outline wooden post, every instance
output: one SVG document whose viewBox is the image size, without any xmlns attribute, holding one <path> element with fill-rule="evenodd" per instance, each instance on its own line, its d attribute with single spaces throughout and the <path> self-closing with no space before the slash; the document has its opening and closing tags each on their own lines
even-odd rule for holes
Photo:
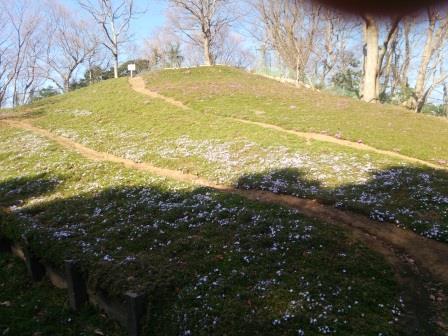
<svg viewBox="0 0 448 336">
<path fill-rule="evenodd" d="M 125 294 L 127 310 L 127 328 L 129 336 L 137 336 L 141 335 L 140 331 L 141 320 L 145 312 L 146 306 L 146 299 L 144 294 L 139 294 L 132 292 L 126 292 Z"/>
<path fill-rule="evenodd" d="M 10 252 L 11 246 L 11 242 L 7 239 L 3 237 L 0 236 L 0 252 Z"/>
<path fill-rule="evenodd" d="M 25 258 L 25 261 L 28 273 L 34 282 L 35 281 L 40 281 L 45 276 L 46 270 L 45 272 L 45 267 L 40 263 L 38 259 L 30 249 L 29 246 L 27 238 L 24 236 L 22 236 L 22 240 L 24 244 L 23 246 L 23 250 Z"/>
<path fill-rule="evenodd" d="M 87 291 L 87 287 L 84 279 L 80 270 L 78 262 L 74 260 L 65 260 L 65 272 L 68 291 L 69 300 L 70 308 L 74 310 L 78 310 L 87 302 L 88 298 Z"/>
</svg>

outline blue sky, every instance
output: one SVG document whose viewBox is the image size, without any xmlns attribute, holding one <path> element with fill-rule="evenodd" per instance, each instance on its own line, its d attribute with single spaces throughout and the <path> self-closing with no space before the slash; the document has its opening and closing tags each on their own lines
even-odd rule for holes
<svg viewBox="0 0 448 336">
<path fill-rule="evenodd" d="M 137 6 L 142 9 L 147 9 L 147 11 L 134 21 L 131 27 L 131 31 L 137 41 L 141 41 L 145 38 L 149 37 L 154 31 L 156 29 L 164 24 L 165 18 L 165 14 L 167 6 L 167 2 L 162 0 L 136 0 Z"/>
<path fill-rule="evenodd" d="M 165 19 L 165 14 L 167 6 L 167 1 L 161 0 L 135 0 L 136 5 L 139 10 L 146 9 L 146 12 L 133 21 L 131 25 L 131 33 L 134 38 L 135 43 L 142 42 L 146 38 L 150 36 L 157 28 L 163 26 Z M 63 0 L 63 3 L 71 7 L 76 11 L 80 10 L 76 0 Z"/>
</svg>

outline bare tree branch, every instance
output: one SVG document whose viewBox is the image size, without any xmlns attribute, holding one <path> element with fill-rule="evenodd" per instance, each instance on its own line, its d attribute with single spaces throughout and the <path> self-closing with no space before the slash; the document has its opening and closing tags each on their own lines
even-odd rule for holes
<svg viewBox="0 0 448 336">
<path fill-rule="evenodd" d="M 97 52 L 99 45 L 99 38 L 95 34 L 93 29 L 85 22 L 76 20 L 68 9 L 62 5 L 53 1 L 48 9 L 47 30 L 49 43 L 47 51 L 46 62 L 49 68 L 48 78 L 54 82 L 63 92 L 68 92 L 70 88 L 70 84 L 80 65 L 84 63 Z"/>
<path fill-rule="evenodd" d="M 171 22 L 177 30 L 181 32 L 190 40 L 195 44 L 203 48 L 204 61 L 207 66 L 216 63 L 218 42 L 221 33 L 227 30 L 238 17 L 237 13 L 232 9 L 233 2 L 228 0 L 169 0 L 173 10 Z"/>
<path fill-rule="evenodd" d="M 142 13 L 138 12 L 135 7 L 134 0 L 78 0 L 81 7 L 87 11 L 101 28 L 104 37 L 102 43 L 112 54 L 114 61 L 114 74 L 115 78 L 118 78 L 118 72 L 120 48 L 123 44 L 127 42 L 129 29 L 132 20 Z"/>
</svg>

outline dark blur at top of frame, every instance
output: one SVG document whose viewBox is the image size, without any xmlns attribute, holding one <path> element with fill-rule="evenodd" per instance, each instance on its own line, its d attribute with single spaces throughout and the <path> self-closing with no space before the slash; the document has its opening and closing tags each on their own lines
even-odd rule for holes
<svg viewBox="0 0 448 336">
<path fill-rule="evenodd" d="M 424 9 L 429 6 L 448 3 L 448 0 L 315 0 L 317 1 L 334 8 L 355 14 L 370 14 L 382 16 L 397 16 L 410 14 Z"/>
</svg>

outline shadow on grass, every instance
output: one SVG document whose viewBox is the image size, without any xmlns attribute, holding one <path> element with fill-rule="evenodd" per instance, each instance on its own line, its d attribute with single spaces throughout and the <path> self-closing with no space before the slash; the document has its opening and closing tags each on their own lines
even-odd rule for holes
<svg viewBox="0 0 448 336">
<path fill-rule="evenodd" d="M 0 201 L 3 206 L 14 206 L 13 221 L 3 220 L 2 227 L 10 235 L 26 231 L 33 249 L 45 260 L 58 268 L 66 258 L 79 258 L 88 277 L 89 287 L 105 291 L 118 298 L 127 290 L 144 292 L 150 297 L 144 332 L 164 335 L 215 334 L 243 335 L 252 334 L 287 334 L 302 331 L 306 334 L 321 333 L 325 330 L 336 331 L 341 335 L 385 333 L 389 335 L 410 334 L 414 327 L 434 335 L 438 335 L 427 322 L 427 316 L 419 317 L 416 323 L 408 324 L 415 316 L 405 317 L 397 324 L 388 322 L 396 317 L 392 311 L 402 309 L 398 300 L 400 292 L 392 271 L 382 258 L 361 245 L 353 242 L 342 230 L 320 224 L 299 215 L 296 211 L 249 202 L 237 196 L 223 194 L 203 188 L 187 191 L 171 191 L 161 185 L 111 188 L 94 191 L 71 198 L 54 200 L 23 207 L 28 199 L 51 192 L 57 184 L 56 180 L 37 176 L 6 181 L 0 185 Z M 330 191 L 313 181 L 305 180 L 299 172 L 290 169 L 242 177 L 239 184 L 250 188 L 252 182 L 273 177 L 286 180 L 276 184 L 276 192 L 292 193 L 307 189 L 315 195 L 322 190 L 330 196 Z M 349 190 L 371 188 L 382 180 L 381 176 L 393 173 L 394 169 L 379 175 L 363 186 L 344 186 Z"/>
<path fill-rule="evenodd" d="M 71 311 L 67 303 L 67 296 L 65 291 L 56 289 L 47 281 L 32 283 L 25 266 L 19 258 L 5 253 L 0 253 L 0 282 L 1 286 L 0 297 L 0 334 L 13 336 L 26 335 L 56 335 L 60 336 L 93 335 L 100 331 L 107 331 L 107 335 L 116 336 L 124 334 L 116 323 L 113 323 L 92 307 L 84 307 L 81 311 L 75 312 Z"/>
<path fill-rule="evenodd" d="M 396 166 L 380 171 L 374 171 L 368 180 L 355 184 L 347 184 L 332 188 L 324 185 L 319 181 L 315 181 L 304 178 L 304 174 L 296 169 L 282 169 L 247 175 L 241 177 L 236 184 L 238 188 L 266 190 L 271 192 L 315 199 L 328 204 L 358 212 L 368 216 L 372 219 L 381 222 L 389 222 L 412 230 L 424 236 L 448 243 L 448 172 L 426 168 L 416 168 Z"/>
<path fill-rule="evenodd" d="M 25 201 L 33 197 L 39 197 L 54 190 L 60 181 L 54 178 L 49 178 L 44 174 L 40 174 L 38 175 L 21 177 L 7 180 L 0 183 L 0 239 L 6 238 L 11 240 L 18 241 L 23 233 L 22 229 L 18 225 L 20 220 L 14 212 L 14 209 L 18 208 L 23 205 Z"/>
<path fill-rule="evenodd" d="M 58 179 L 50 178 L 44 174 L 40 174 L 38 175 L 28 176 L 10 179 L 0 182 L 0 206 L 7 206 L 19 205 L 25 200 L 34 197 L 40 196 L 46 193 L 52 192 L 59 183 Z"/>
</svg>

